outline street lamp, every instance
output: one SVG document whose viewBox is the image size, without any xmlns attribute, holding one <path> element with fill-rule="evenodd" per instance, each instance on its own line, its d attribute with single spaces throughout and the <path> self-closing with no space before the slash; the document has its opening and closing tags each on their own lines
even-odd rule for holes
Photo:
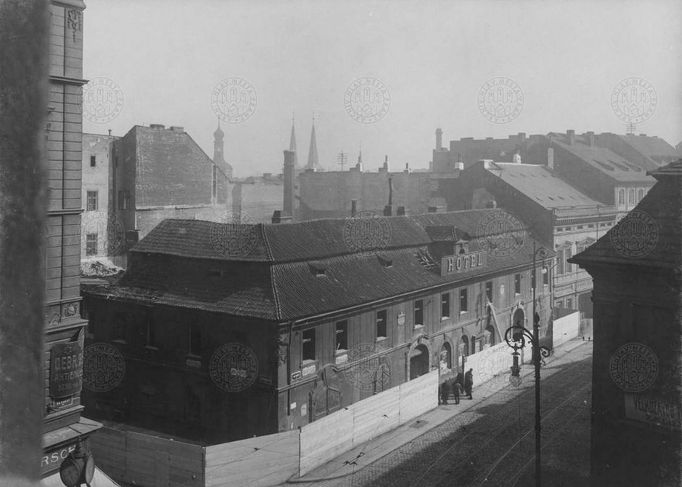
<svg viewBox="0 0 682 487">
<path fill-rule="evenodd" d="M 536 487 L 541 487 L 541 420 L 540 397 L 540 368 L 542 357 L 548 357 L 550 353 L 549 347 L 540 346 L 539 337 L 539 329 L 540 317 L 536 310 L 536 260 L 539 255 L 543 261 L 547 253 L 543 247 L 537 248 L 534 241 L 533 248 L 532 275 L 533 313 L 533 329 L 532 333 L 519 322 L 515 323 L 506 330 L 504 339 L 508 346 L 513 349 L 513 364 L 511 368 L 510 382 L 517 387 L 521 382 L 519 360 L 519 351 L 525 347 L 528 340 L 532 346 L 532 357 L 535 369 L 535 469 Z"/>
</svg>

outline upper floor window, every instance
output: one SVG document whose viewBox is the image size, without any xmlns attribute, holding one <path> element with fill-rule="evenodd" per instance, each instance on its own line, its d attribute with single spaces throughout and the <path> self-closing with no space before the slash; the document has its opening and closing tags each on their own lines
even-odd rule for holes
<svg viewBox="0 0 682 487">
<path fill-rule="evenodd" d="M 302 359 L 303 361 L 316 359 L 315 348 L 315 328 L 311 329 L 305 330 L 302 333 Z"/>
<path fill-rule="evenodd" d="M 460 313 L 469 311 L 468 310 L 468 291 L 466 288 L 460 290 L 459 303 L 460 301 Z"/>
<path fill-rule="evenodd" d="M 521 281 L 521 274 L 515 274 L 514 279 L 514 284 L 515 294 L 521 294 L 521 290 L 522 286 Z"/>
<path fill-rule="evenodd" d="M 335 326 L 336 350 L 348 350 L 348 320 L 344 320 L 336 323 Z"/>
<path fill-rule="evenodd" d="M 620 189 L 618 193 L 618 204 L 620 205 L 624 205 L 625 203 L 625 191 L 624 189 Z"/>
<path fill-rule="evenodd" d="M 644 195 L 644 189 L 639 189 L 638 192 L 638 201 L 641 201 L 643 199 Z"/>
<path fill-rule="evenodd" d="M 566 272 L 565 267 L 565 255 L 564 249 L 561 249 L 556 251 L 557 267 L 557 273 L 558 275 L 562 275 Z"/>
<path fill-rule="evenodd" d="M 422 325 L 424 324 L 423 313 L 423 300 L 416 300 L 414 303 L 414 325 Z"/>
<path fill-rule="evenodd" d="M 90 158 L 90 165 L 91 167 L 95 167 L 96 165 L 96 155 L 91 155 Z"/>
<path fill-rule="evenodd" d="M 189 330 L 189 354 L 197 356 L 201 356 L 201 331 L 198 324 L 191 324 Z"/>
<path fill-rule="evenodd" d="M 572 249 L 570 246 L 565 249 L 566 270 L 567 274 L 573 272 L 573 268 L 572 264 L 567 261 L 572 257 Z"/>
<path fill-rule="evenodd" d="M 98 250 L 98 233 L 87 233 L 86 236 L 86 256 L 96 255 Z"/>
<path fill-rule="evenodd" d="M 87 191 L 86 206 L 86 211 L 96 211 L 98 208 L 98 191 Z"/>
<path fill-rule="evenodd" d="M 124 210 L 128 209 L 129 205 L 129 195 L 128 191 L 120 190 L 118 193 L 118 209 Z"/>
<path fill-rule="evenodd" d="M 629 192 L 628 197 L 629 195 L 629 204 L 634 205 L 635 203 L 635 191 L 634 189 L 630 189 Z"/>
<path fill-rule="evenodd" d="M 377 338 L 383 338 L 387 337 L 387 310 L 381 310 L 377 312 L 376 319 L 376 334 Z"/>
<path fill-rule="evenodd" d="M 444 318 L 449 318 L 450 316 L 450 292 L 441 294 L 441 317 Z"/>
</svg>

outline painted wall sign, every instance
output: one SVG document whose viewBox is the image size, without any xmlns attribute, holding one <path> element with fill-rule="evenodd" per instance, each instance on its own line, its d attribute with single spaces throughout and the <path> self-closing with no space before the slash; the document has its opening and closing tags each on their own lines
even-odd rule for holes
<svg viewBox="0 0 682 487">
<path fill-rule="evenodd" d="M 214 353 L 209 364 L 209 375 L 217 387 L 227 392 L 239 392 L 250 388 L 256 380 L 258 373 L 258 359 L 256 353 L 249 347 L 240 343 L 228 343 L 219 347 Z"/>
<path fill-rule="evenodd" d="M 67 458 L 69 454 L 76 449 L 76 444 L 70 444 L 44 453 L 41 459 L 41 475 L 44 475 L 58 469 L 62 462 Z"/>
<path fill-rule="evenodd" d="M 76 394 L 81 391 L 83 370 L 83 350 L 78 342 L 64 343 L 56 344 L 51 348 L 50 357 L 50 387 L 49 385 L 50 396 L 54 398 L 61 398 Z"/>
<path fill-rule="evenodd" d="M 476 252 L 466 253 L 453 256 L 447 256 L 442 258 L 441 267 L 441 274 L 442 276 L 464 272 L 467 272 L 473 269 L 487 266 L 487 256 L 485 252 Z"/>
<path fill-rule="evenodd" d="M 682 422 L 682 412 L 679 404 L 677 404 L 647 395 L 635 394 L 625 394 L 625 414 L 626 418 L 654 425 L 666 429 L 680 431 Z"/>
</svg>

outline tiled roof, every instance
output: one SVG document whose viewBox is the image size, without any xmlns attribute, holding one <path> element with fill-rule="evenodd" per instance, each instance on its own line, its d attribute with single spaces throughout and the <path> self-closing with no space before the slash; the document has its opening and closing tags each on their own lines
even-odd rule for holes
<svg viewBox="0 0 682 487">
<path fill-rule="evenodd" d="M 680 157 L 675 148 L 663 139 L 656 136 L 636 135 L 631 134 L 629 135 L 620 135 L 618 136 L 644 155 L 660 163 L 661 160 L 670 158 L 675 159 Z"/>
<path fill-rule="evenodd" d="M 679 224 L 682 217 L 682 196 L 679 183 L 682 179 L 682 159 L 649 173 L 656 176 L 658 181 L 649 191 L 637 206 L 595 243 L 585 250 L 573 257 L 572 261 L 579 264 L 607 263 L 669 267 L 682 265 L 682 229 Z"/>
<path fill-rule="evenodd" d="M 387 218 L 385 222 L 392 231 L 390 242 L 376 252 L 354 251 L 346 246 L 341 232 L 346 220 L 324 220 L 302 223 L 258 226 L 260 239 L 255 255 L 248 258 L 222 258 L 213 251 L 208 241 L 211 226 L 220 224 L 190 220 L 166 220 L 136 246 L 131 256 L 131 265 L 127 274 L 113 286 L 94 288 L 87 292 L 106 298 L 197 309 L 276 321 L 304 318 L 420 290 L 529 264 L 532 256 L 533 240 L 527 237 L 514 255 L 501 257 L 488 256 L 486 267 L 456 274 L 441 276 L 440 256 L 429 254 L 430 233 L 437 234 L 437 242 L 442 242 L 443 229 L 451 225 L 453 235 L 477 237 L 480 218 L 504 217 L 506 213 L 498 208 L 435 214 Z M 472 239 L 469 251 L 478 250 L 478 240 Z"/>
<path fill-rule="evenodd" d="M 626 159 L 618 155 L 609 149 L 595 145 L 591 146 L 588 144 L 585 137 L 577 134 L 576 133 L 573 145 L 569 143 L 567 134 L 551 133 L 552 142 L 557 146 L 572 153 L 591 166 L 619 182 L 636 182 L 653 183 L 653 178 L 647 175 L 645 169 Z"/>
<path fill-rule="evenodd" d="M 532 164 L 500 163 L 495 163 L 494 169 L 489 169 L 490 172 L 537 203 L 548 209 L 572 207 L 599 206 L 598 202 L 585 195 L 558 177 L 551 171 L 544 166 Z"/>
</svg>

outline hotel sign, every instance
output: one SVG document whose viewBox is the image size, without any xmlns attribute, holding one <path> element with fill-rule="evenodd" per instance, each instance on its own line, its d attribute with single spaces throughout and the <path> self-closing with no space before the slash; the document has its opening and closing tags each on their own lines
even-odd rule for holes
<svg viewBox="0 0 682 487">
<path fill-rule="evenodd" d="M 487 256 L 485 252 L 479 251 L 477 252 L 465 253 L 452 256 L 443 257 L 441 263 L 441 275 L 443 276 L 471 271 L 473 269 L 485 267 L 487 264 Z"/>
<path fill-rule="evenodd" d="M 625 394 L 625 414 L 626 418 L 654 425 L 669 430 L 680 431 L 682 419 L 680 407 L 678 404 L 647 395 L 629 394 Z"/>
</svg>

